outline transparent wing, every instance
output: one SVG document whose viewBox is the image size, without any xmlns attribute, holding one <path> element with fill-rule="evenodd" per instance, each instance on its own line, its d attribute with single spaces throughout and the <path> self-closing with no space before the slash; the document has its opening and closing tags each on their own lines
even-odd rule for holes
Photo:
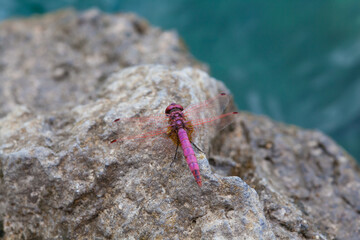
<svg viewBox="0 0 360 240">
<path fill-rule="evenodd" d="M 149 138 L 162 136 L 165 137 L 167 132 L 168 124 L 168 118 L 165 116 L 149 116 L 147 117 L 143 117 L 121 118 L 115 119 L 112 124 L 112 128 L 114 139 L 110 142 L 112 143 L 124 141 L 139 140 L 143 140 Z"/>
<path fill-rule="evenodd" d="M 191 105 L 184 110 L 184 113 L 187 118 L 192 120 L 193 121 L 199 119 L 210 119 L 216 116 L 217 116 L 221 115 L 228 104 L 229 102 L 230 96 L 225 93 L 220 93 L 215 97 L 205 101 L 197 104 Z"/>
<path fill-rule="evenodd" d="M 163 115 L 159 116 L 136 117 L 128 118 L 121 118 L 115 119 L 112 125 L 114 134 L 111 143 L 126 141 L 138 141 L 156 137 L 167 137 L 168 123 L 168 117 Z M 197 104 L 191 105 L 184 110 L 184 114 L 187 120 L 190 120 L 197 130 L 210 127 L 214 130 L 220 130 L 232 122 L 237 112 L 233 112 L 225 114 L 222 113 L 228 104 L 230 97 L 224 93 L 220 93 L 215 97 L 206 101 Z"/>
<path fill-rule="evenodd" d="M 220 131 L 221 130 L 230 124 L 234 121 L 236 116 L 239 113 L 237 112 L 230 112 L 225 114 L 224 114 L 210 118 L 202 119 L 198 119 L 194 121 L 191 121 L 192 124 L 196 130 L 198 130 L 205 127 L 206 128 L 212 128 L 216 131 Z"/>
<path fill-rule="evenodd" d="M 203 102 L 189 106 L 184 111 L 186 118 L 191 121 L 192 125 L 194 126 L 197 131 L 203 129 L 219 131 L 234 121 L 236 116 L 237 112 L 233 112 L 222 114 L 228 104 L 230 100 L 230 96 L 225 93 L 220 93 L 215 97 Z"/>
</svg>

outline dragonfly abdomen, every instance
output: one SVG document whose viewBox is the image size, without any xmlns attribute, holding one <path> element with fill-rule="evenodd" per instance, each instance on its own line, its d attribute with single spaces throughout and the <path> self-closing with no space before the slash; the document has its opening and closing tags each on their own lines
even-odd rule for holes
<svg viewBox="0 0 360 240">
<path fill-rule="evenodd" d="M 201 177 L 198 163 L 193 149 L 188 136 L 186 130 L 182 128 L 181 127 L 178 131 L 178 135 L 181 146 L 182 147 L 185 158 L 190 169 L 193 174 L 198 185 L 201 187 L 202 185 Z"/>
</svg>

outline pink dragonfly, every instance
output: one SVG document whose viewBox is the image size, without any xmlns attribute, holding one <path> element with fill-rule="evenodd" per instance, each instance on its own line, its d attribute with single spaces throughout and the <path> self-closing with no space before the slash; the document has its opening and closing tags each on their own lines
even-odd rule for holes
<svg viewBox="0 0 360 240">
<path fill-rule="evenodd" d="M 174 158 L 175 159 L 179 145 L 181 145 L 187 163 L 198 185 L 201 187 L 202 183 L 199 167 L 196 156 L 192 147 L 193 144 L 197 149 L 201 151 L 192 141 L 196 133 L 203 128 L 211 128 L 216 130 L 220 130 L 232 122 L 237 112 L 230 112 L 225 114 L 221 114 L 229 103 L 229 96 L 225 93 L 220 93 L 215 97 L 206 101 L 190 106 L 185 109 L 179 104 L 173 103 L 168 106 L 165 111 L 165 115 L 141 117 L 123 118 L 114 119 L 114 123 L 118 126 L 119 132 L 117 133 L 120 137 L 111 141 L 111 143 L 120 142 L 144 140 L 161 136 L 170 139 L 177 146 Z"/>
</svg>

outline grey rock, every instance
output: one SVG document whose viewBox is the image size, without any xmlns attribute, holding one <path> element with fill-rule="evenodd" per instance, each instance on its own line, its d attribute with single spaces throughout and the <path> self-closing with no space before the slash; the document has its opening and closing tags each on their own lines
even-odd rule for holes
<svg viewBox="0 0 360 240">
<path fill-rule="evenodd" d="M 141 64 L 162 64 L 180 67 L 191 66 L 206 70 L 206 66 L 195 61 L 187 51 L 182 41 L 174 31 L 164 31 L 150 26 L 146 21 L 131 14 L 107 15 L 95 10 L 88 11 L 81 14 L 68 10 L 29 19 L 5 21 L 0 24 L 0 82 L 0 116 L 4 116 L 18 105 L 25 105 L 37 111 L 53 111 L 87 103 L 102 83 L 112 72 L 117 71 L 126 67 Z"/>
<path fill-rule="evenodd" d="M 65 112 L 52 111 L 42 115 L 31 112 L 25 108 L 17 108 L 1 120 L 2 129 L 1 134 L 2 143 L 1 157 L 4 176 L 6 199 L 5 232 L 11 238 L 16 238 L 22 235 L 26 238 L 41 237 L 54 239 L 69 238 L 147 238 L 182 239 L 186 238 L 267 239 L 274 238 L 265 218 L 262 204 L 257 193 L 237 176 L 225 177 L 213 173 L 205 155 L 198 155 L 205 186 L 198 188 L 184 160 L 170 167 L 175 148 L 165 140 L 157 139 L 127 144 L 109 145 L 113 133 L 112 120 L 119 116 L 137 114 L 140 108 L 144 115 L 160 112 L 172 101 L 181 101 L 185 105 L 213 95 L 224 89 L 223 85 L 210 77 L 204 72 L 191 68 L 178 69 L 159 65 L 145 65 L 128 68 L 112 75 L 98 92 L 96 99 L 86 104 L 77 106 Z M 199 132 L 197 139 L 199 144 L 207 146 L 213 136 L 206 132 Z"/>
<path fill-rule="evenodd" d="M 277 123 L 262 116 L 240 113 L 234 124 L 221 132 L 214 132 L 211 127 L 198 131 L 194 140 L 206 153 L 197 152 L 204 187 L 199 189 L 182 156 L 172 164 L 175 148 L 167 139 L 157 138 L 144 141 L 110 144 L 118 128 L 112 123 L 115 118 L 162 114 L 168 103 L 177 102 L 185 106 L 205 100 L 221 92 L 228 92 L 225 86 L 205 73 L 206 66 L 193 59 L 174 32 L 164 32 L 150 26 L 143 20 L 131 14 L 106 15 L 95 10 L 78 14 L 71 10 L 25 20 L 13 20 L 0 24 L 0 104 L 0 216 L 3 239 L 335 239 L 358 239 L 360 226 L 359 205 L 360 180 L 359 170 L 354 160 L 330 139 L 323 134 Z M 227 110 L 234 109 L 233 103 Z"/>
<path fill-rule="evenodd" d="M 244 181 L 256 190 L 264 206 L 264 211 L 273 231 L 278 239 L 359 239 L 360 221 L 358 208 L 359 200 L 359 168 L 354 159 L 328 137 L 317 131 L 304 130 L 297 127 L 276 123 L 264 117 L 247 114 L 242 114 L 238 124 L 236 130 L 217 140 L 213 144 L 220 147 L 213 153 L 216 155 L 228 152 L 235 154 L 231 158 L 239 165 L 229 171 L 228 175 L 240 176 Z"/>
</svg>

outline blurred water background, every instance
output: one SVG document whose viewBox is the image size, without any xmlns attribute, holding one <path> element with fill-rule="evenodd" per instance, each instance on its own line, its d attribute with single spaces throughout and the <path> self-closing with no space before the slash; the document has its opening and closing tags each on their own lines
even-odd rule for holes
<svg viewBox="0 0 360 240">
<path fill-rule="evenodd" d="M 159 0 L 59 0 L 55 1 L 35 0 L 0 0 L 0 20 L 44 13 L 67 7 L 83 10 L 95 7 L 107 12 L 133 12 L 145 18 L 152 24 L 167 30 L 175 29 L 185 41 L 193 55 L 198 59 L 208 64 L 214 77 L 223 81 L 231 90 L 240 109 L 269 116 L 274 119 L 308 128 L 321 130 L 332 137 L 358 160 L 360 159 L 360 0 L 354 0 L 297 0 L 278 1 L 256 0 L 251 1 L 239 0 L 218 1 L 204 0 L 175 0 L 171 1 Z"/>
</svg>

